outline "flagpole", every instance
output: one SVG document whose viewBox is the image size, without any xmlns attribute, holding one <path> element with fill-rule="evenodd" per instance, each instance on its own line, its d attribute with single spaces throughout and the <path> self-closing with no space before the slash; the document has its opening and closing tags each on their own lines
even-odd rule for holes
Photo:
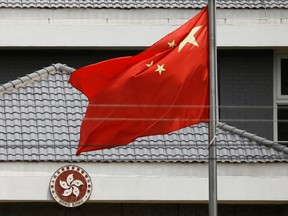
<svg viewBox="0 0 288 216">
<path fill-rule="evenodd" d="M 216 20 L 215 16 L 216 10 L 216 0 L 208 0 L 209 27 L 209 50 L 210 72 L 210 110 L 209 133 L 209 145 L 208 149 L 209 153 L 209 216 L 217 216 L 217 159 L 216 138 L 216 130 L 218 117 L 217 108 L 217 59 L 216 34 Z"/>
</svg>

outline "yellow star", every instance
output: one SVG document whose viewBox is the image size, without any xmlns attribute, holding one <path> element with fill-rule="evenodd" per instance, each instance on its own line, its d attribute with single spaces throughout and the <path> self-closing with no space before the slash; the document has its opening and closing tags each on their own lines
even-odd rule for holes
<svg viewBox="0 0 288 216">
<path fill-rule="evenodd" d="M 168 42 L 169 48 L 172 48 L 176 46 L 175 41 L 174 39 L 172 42 Z"/>
<path fill-rule="evenodd" d="M 180 52 L 183 47 L 188 43 L 194 44 L 193 45 L 198 47 L 199 46 L 194 36 L 197 32 L 202 26 L 196 26 L 198 27 L 194 27 L 189 34 L 179 45 L 178 52 Z"/>
<path fill-rule="evenodd" d="M 165 71 L 167 70 L 164 68 L 164 64 L 160 65 L 157 64 L 157 69 L 154 71 L 157 72 L 159 73 L 160 76 L 164 70 Z"/>
<path fill-rule="evenodd" d="M 153 67 L 153 61 L 152 59 L 151 63 L 145 65 L 148 67 L 149 69 L 152 65 Z"/>
</svg>

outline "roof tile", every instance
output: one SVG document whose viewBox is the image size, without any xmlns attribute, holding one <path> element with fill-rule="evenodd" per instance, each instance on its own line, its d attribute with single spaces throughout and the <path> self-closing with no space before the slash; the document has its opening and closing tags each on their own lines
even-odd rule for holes
<svg viewBox="0 0 288 216">
<path fill-rule="evenodd" d="M 119 8 L 123 9 L 140 8 L 192 8 L 197 9 L 205 7 L 207 3 L 207 0 L 0 0 L 0 7 L 5 8 L 101 8 Z M 217 8 L 249 8 L 253 9 L 264 8 L 288 8 L 288 2 L 285 0 L 217 0 Z"/>
</svg>

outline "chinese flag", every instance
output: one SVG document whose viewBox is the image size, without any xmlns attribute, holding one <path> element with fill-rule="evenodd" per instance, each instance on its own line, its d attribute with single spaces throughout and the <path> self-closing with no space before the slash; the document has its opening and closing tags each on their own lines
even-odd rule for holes
<svg viewBox="0 0 288 216">
<path fill-rule="evenodd" d="M 104 149 L 128 144 L 139 137 L 150 135 L 163 134 L 201 122 L 207 122 L 209 117 L 209 55 L 208 32 L 208 13 L 206 7 L 193 18 L 176 30 L 166 36 L 138 55 L 113 59 L 101 62 L 78 69 L 72 73 L 69 82 L 88 97 L 89 104 L 81 126 L 79 147 L 78 145 L 77 156 L 82 152 Z"/>
</svg>

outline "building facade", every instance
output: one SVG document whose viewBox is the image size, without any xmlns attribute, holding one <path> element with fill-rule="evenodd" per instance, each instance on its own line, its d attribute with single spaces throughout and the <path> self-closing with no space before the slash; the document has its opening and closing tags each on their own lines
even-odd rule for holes
<svg viewBox="0 0 288 216">
<path fill-rule="evenodd" d="M 87 99 L 68 84 L 69 74 L 76 68 L 99 61 L 119 56 L 136 54 L 179 26 L 193 16 L 206 5 L 206 1 L 68 1 L 0 1 L 0 59 L 1 86 L 0 111 L 1 119 L 0 142 L 1 178 L 0 211 L 5 215 L 16 215 L 22 210 L 24 215 L 35 214 L 35 209 L 48 209 L 46 215 L 79 214 L 95 212 L 104 215 L 207 215 L 208 187 L 208 146 L 207 125 L 201 124 L 168 134 L 141 138 L 127 146 L 108 150 L 85 153 L 79 157 L 75 156 L 81 121 L 87 105 Z M 288 32 L 288 3 L 284 1 L 240 1 L 217 1 L 217 28 L 220 123 L 218 127 L 218 185 L 219 213 L 230 215 L 253 214 L 257 212 L 262 215 L 278 214 L 283 215 L 287 214 L 288 188 L 286 183 L 288 179 L 286 138 L 287 102 Z M 68 164 L 76 164 L 84 168 L 90 175 L 93 182 L 93 190 L 89 202 L 73 210 L 67 209 L 55 203 L 48 189 L 50 178 L 59 167 Z M 52 64 L 59 62 L 64 64 Z"/>
</svg>

